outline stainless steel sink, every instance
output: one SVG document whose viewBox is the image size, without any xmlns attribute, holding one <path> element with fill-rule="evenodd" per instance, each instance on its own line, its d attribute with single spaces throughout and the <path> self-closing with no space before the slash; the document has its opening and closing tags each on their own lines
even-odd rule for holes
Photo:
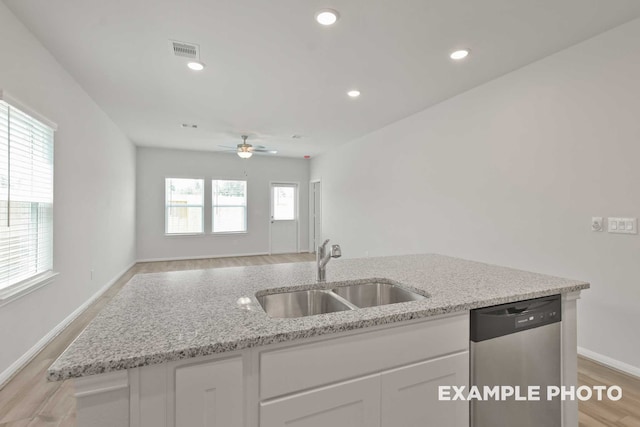
<svg viewBox="0 0 640 427">
<path fill-rule="evenodd" d="M 424 296 L 413 292 L 394 284 L 378 281 L 337 287 L 331 290 L 354 305 L 360 308 L 370 307 L 397 303 L 422 300 L 427 298 Z"/>
<path fill-rule="evenodd" d="M 268 316 L 276 318 L 294 318 L 356 309 L 398 303 L 423 300 L 427 297 L 411 291 L 387 279 L 370 279 L 356 282 L 338 282 L 332 283 L 333 289 L 315 289 L 276 293 L 256 296 L 256 297 Z"/>
<path fill-rule="evenodd" d="M 257 299 L 269 317 L 280 318 L 293 318 L 335 312 L 349 310 L 353 309 L 349 305 L 334 294 L 326 290 L 304 290 L 259 296 Z"/>
</svg>

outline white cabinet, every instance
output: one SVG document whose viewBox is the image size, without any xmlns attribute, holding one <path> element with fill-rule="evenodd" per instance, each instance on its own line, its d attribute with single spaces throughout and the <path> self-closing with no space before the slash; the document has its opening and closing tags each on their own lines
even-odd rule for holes
<svg viewBox="0 0 640 427">
<path fill-rule="evenodd" d="M 459 401 L 446 402 L 438 401 L 438 386 L 468 386 L 469 360 L 468 315 L 462 314 L 402 325 L 394 325 L 379 330 L 264 351 L 260 355 L 260 406 L 259 427 L 423 427 L 427 426 L 448 427 L 468 426 L 468 403 Z"/>
<path fill-rule="evenodd" d="M 427 426 L 450 427 L 469 427 L 468 402 L 464 401 L 438 401 L 438 389 L 440 385 L 459 386 L 468 385 L 469 356 L 467 352 L 435 359 L 386 372 L 381 375 L 381 427 L 422 427 Z"/>
<path fill-rule="evenodd" d="M 79 427 L 390 427 L 468 427 L 468 407 L 466 402 L 441 402 L 437 401 L 439 385 L 468 385 L 468 312 L 423 320 L 406 322 L 297 341 L 240 350 L 235 352 L 175 361 L 89 377 L 76 380 L 77 388 Z"/>
<path fill-rule="evenodd" d="M 260 417 L 260 427 L 376 427 L 380 425 L 379 405 L 380 401 L 379 376 L 375 375 L 320 388 L 261 404 Z"/>
<path fill-rule="evenodd" d="M 374 331 L 365 331 L 335 338 L 331 337 L 310 343 L 282 346 L 273 350 L 263 350 L 260 355 L 260 399 L 264 400 L 343 381 L 352 378 L 362 377 L 396 368 L 446 355 L 469 350 L 469 318 L 467 314 L 462 314 L 406 324 L 392 324 Z"/>
<path fill-rule="evenodd" d="M 422 427 L 427 426 L 450 427 L 467 427 L 469 422 L 468 405 L 467 401 L 438 401 L 438 389 L 439 385 L 452 386 L 466 386 L 468 382 L 468 351 L 442 357 L 376 374 L 315 389 L 262 403 L 260 413 L 260 427 L 360 427 Z"/>
<path fill-rule="evenodd" d="M 238 358 L 178 367 L 175 371 L 175 427 L 243 427 L 243 370 L 242 359 Z"/>
<path fill-rule="evenodd" d="M 468 351 L 392 369 L 382 370 L 378 373 L 305 390 L 300 392 L 266 400 L 260 404 L 260 427 L 380 427 L 422 427 L 428 425 L 443 427 L 462 427 L 468 424 L 468 405 L 464 401 L 446 402 L 438 401 L 438 385 L 460 386 L 468 384 Z M 243 364 L 241 358 L 231 359 L 179 366 L 175 369 L 175 426 L 202 427 L 239 427 L 243 425 Z M 321 364 L 316 368 L 324 372 Z"/>
</svg>

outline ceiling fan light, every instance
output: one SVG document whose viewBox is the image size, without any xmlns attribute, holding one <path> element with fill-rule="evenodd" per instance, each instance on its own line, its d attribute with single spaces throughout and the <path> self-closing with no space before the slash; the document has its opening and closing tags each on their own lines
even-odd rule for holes
<svg viewBox="0 0 640 427">
<path fill-rule="evenodd" d="M 242 135 L 241 137 L 243 141 L 243 143 L 237 145 L 237 154 L 240 158 L 245 159 L 247 159 L 251 157 L 253 153 L 252 151 L 253 149 L 252 145 L 247 143 L 247 140 L 248 136 L 246 135 Z"/>
</svg>

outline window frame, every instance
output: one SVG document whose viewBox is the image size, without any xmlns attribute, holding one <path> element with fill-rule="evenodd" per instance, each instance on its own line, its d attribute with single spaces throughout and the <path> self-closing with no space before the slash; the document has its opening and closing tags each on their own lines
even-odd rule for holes
<svg viewBox="0 0 640 427">
<path fill-rule="evenodd" d="M 226 178 L 211 178 L 209 181 L 211 188 L 209 193 L 211 197 L 210 204 L 211 209 L 210 210 L 211 217 L 210 222 L 212 235 L 231 235 L 246 234 L 249 232 L 248 209 L 248 180 L 244 179 Z M 213 181 L 230 181 L 245 182 L 245 205 L 214 205 L 213 194 Z M 214 231 L 214 209 L 217 207 L 244 207 L 244 231 Z"/>
<path fill-rule="evenodd" d="M 55 205 L 53 200 L 54 192 L 52 184 L 51 191 L 51 233 L 52 231 L 50 252 L 51 260 L 51 268 L 36 273 L 24 279 L 0 289 L 0 307 L 1 307 L 48 284 L 53 283 L 55 278 L 59 273 L 54 270 L 54 258 L 53 241 L 54 225 L 53 210 Z M 8 93 L 4 90 L 0 89 L 0 100 L 7 104 L 11 108 L 19 111 L 42 126 L 47 127 L 52 131 L 51 148 L 55 157 L 55 133 L 58 129 L 57 124 L 21 102 Z M 55 170 L 52 168 L 52 182 L 55 178 Z"/>
<path fill-rule="evenodd" d="M 167 237 L 192 236 L 199 236 L 205 234 L 205 218 L 206 212 L 205 208 L 206 204 L 205 202 L 206 190 L 206 179 L 200 176 L 196 177 L 190 176 L 189 177 L 183 176 L 164 176 L 164 196 L 163 200 L 165 217 L 164 226 L 164 236 Z M 202 205 L 169 205 L 167 202 L 167 180 L 171 179 L 179 180 L 198 180 L 202 182 Z M 172 233 L 168 231 L 169 225 L 169 211 L 170 207 L 200 207 L 202 211 L 201 218 L 201 223 L 200 225 L 201 231 L 195 232 L 188 232 Z"/>
<path fill-rule="evenodd" d="M 271 221 L 299 221 L 299 184 L 296 182 L 288 182 L 274 181 L 270 183 L 270 188 L 269 192 L 270 202 L 270 207 L 271 211 L 270 213 Z M 280 218 L 275 218 L 275 200 L 273 192 L 276 187 L 289 188 L 293 188 L 294 196 L 293 218 L 288 219 Z"/>
</svg>

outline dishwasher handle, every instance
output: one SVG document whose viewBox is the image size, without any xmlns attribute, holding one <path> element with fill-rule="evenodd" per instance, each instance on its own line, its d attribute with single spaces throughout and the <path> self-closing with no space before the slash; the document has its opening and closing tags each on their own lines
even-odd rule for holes
<svg viewBox="0 0 640 427">
<path fill-rule="evenodd" d="M 500 316 L 505 316 L 525 314 L 539 311 L 544 310 L 554 304 L 554 300 L 546 300 L 542 301 L 534 300 L 529 300 L 521 303 L 517 303 L 507 304 L 508 307 L 498 308 L 494 310 L 483 312 L 487 315 Z"/>
</svg>

